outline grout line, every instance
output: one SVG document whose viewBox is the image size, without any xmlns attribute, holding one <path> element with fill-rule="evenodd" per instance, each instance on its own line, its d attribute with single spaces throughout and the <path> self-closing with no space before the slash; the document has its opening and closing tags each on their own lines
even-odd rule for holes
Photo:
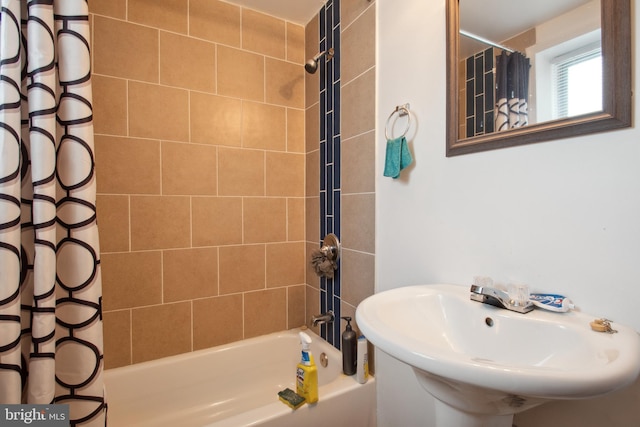
<svg viewBox="0 0 640 427">
<path fill-rule="evenodd" d="M 190 333 L 191 347 L 191 351 L 194 351 L 195 347 L 194 338 L 194 301 L 190 299 Z"/>
<path fill-rule="evenodd" d="M 346 27 L 342 27 L 342 20 L 340 20 L 340 21 L 337 25 L 341 27 L 341 34 L 345 31 L 360 19 L 371 7 L 375 7 L 375 5 L 373 2 L 368 6 L 349 23 Z"/>
<path fill-rule="evenodd" d="M 221 197 L 220 194 L 220 166 L 219 162 L 220 156 L 219 147 L 217 144 L 215 147 L 215 172 L 216 186 L 215 197 Z"/>
<path fill-rule="evenodd" d="M 164 290 L 164 250 L 160 250 L 160 273 L 161 301 L 161 305 L 165 305 Z"/>
<path fill-rule="evenodd" d="M 187 36 L 190 37 L 191 30 L 190 27 L 191 21 L 190 19 L 191 15 L 190 11 L 191 1 L 189 0 L 187 0 L 187 9 L 186 13 L 187 23 Z"/>
<path fill-rule="evenodd" d="M 341 136 L 341 141 L 342 143 L 350 141 L 359 137 L 362 136 L 373 133 L 375 137 L 375 133 L 376 129 L 375 128 L 356 134 L 352 135 L 347 138 L 342 138 Z"/>
<path fill-rule="evenodd" d="M 284 59 L 288 61 L 288 56 L 289 48 L 288 50 L 289 45 L 288 28 L 287 21 L 284 21 Z"/>
<path fill-rule="evenodd" d="M 289 320 L 289 287 L 286 287 L 285 294 L 285 327 L 286 329 L 290 329 Z"/>
<path fill-rule="evenodd" d="M 132 233 L 131 226 L 132 222 L 131 201 L 131 195 L 127 195 L 127 199 L 128 219 L 128 248 L 127 252 L 131 252 L 132 250 Z"/>
<path fill-rule="evenodd" d="M 162 140 L 158 140 L 159 148 L 159 192 L 158 196 L 168 196 L 163 193 L 163 176 L 162 172 L 163 158 L 163 151 L 162 149 L 163 145 Z"/>
<path fill-rule="evenodd" d="M 189 225 L 190 243 L 189 241 L 190 248 L 194 248 L 193 239 L 193 200 L 194 196 L 190 194 L 189 199 L 189 207 L 190 213 L 189 217 L 190 217 Z M 213 196 L 216 197 L 218 196 Z"/>
<path fill-rule="evenodd" d="M 240 38 L 239 43 L 239 49 L 243 49 L 243 22 L 244 8 L 240 7 L 239 14 L 240 12 L 239 25 L 239 33 Z"/>
<path fill-rule="evenodd" d="M 285 129 L 284 127 L 285 133 L 285 142 L 285 152 L 289 152 L 289 114 L 288 107 L 285 107 L 285 121 L 284 119 L 285 125 Z"/>
<path fill-rule="evenodd" d="M 260 102 L 266 103 L 267 101 L 267 75 L 266 77 L 267 71 L 267 59 L 265 55 L 262 55 L 263 59 L 263 76 L 262 74 L 263 80 L 263 94 L 262 101 Z"/>
<path fill-rule="evenodd" d="M 216 297 L 220 297 L 221 296 L 220 287 L 220 247 L 216 247 L 216 266 L 217 266 L 216 270 L 216 274 L 217 282 L 216 280 L 217 286 L 217 293 Z"/>
<path fill-rule="evenodd" d="M 158 40 L 157 52 L 158 64 L 158 71 L 157 75 L 159 84 L 162 80 L 161 69 L 162 60 L 161 59 L 161 48 L 162 30 L 158 28 L 157 30 L 156 28 Z"/>
<path fill-rule="evenodd" d="M 192 132 L 192 128 L 191 105 L 192 100 L 191 97 L 191 90 L 187 90 L 187 109 L 188 137 L 188 142 L 191 143 L 193 142 Z"/>
<path fill-rule="evenodd" d="M 214 79 L 215 89 L 214 94 L 219 96 L 219 85 L 218 81 L 219 71 L 218 47 L 218 46 L 217 42 L 214 46 L 214 59 L 215 63 L 214 74 Z"/>
<path fill-rule="evenodd" d="M 340 81 L 341 83 L 341 89 L 346 87 L 354 82 L 359 78 L 363 76 L 372 70 L 375 70 L 376 67 L 374 63 L 374 65 L 364 71 L 347 82 L 344 82 Z M 341 93 L 341 97 L 342 99 L 342 95 Z"/>
<path fill-rule="evenodd" d="M 125 79 L 125 99 L 126 107 L 125 105 L 126 113 L 126 137 L 129 137 L 131 133 L 130 128 L 130 121 L 129 100 L 129 95 L 130 91 L 129 89 L 130 81 L 127 79 Z"/>
<path fill-rule="evenodd" d="M 241 309 L 242 315 L 242 336 L 243 340 L 246 336 L 245 329 L 245 292 L 241 293 L 242 297 L 242 305 Z"/>
<path fill-rule="evenodd" d="M 129 333 L 129 338 L 130 348 L 129 350 L 130 364 L 134 364 L 133 353 L 133 308 L 129 308 L 131 309 L 128 309 L 129 313 L 129 326 L 130 324 Z"/>
<path fill-rule="evenodd" d="M 245 223 L 244 219 L 245 207 L 245 197 L 241 195 L 241 226 L 242 224 L 241 231 L 241 245 L 245 245 Z"/>
</svg>

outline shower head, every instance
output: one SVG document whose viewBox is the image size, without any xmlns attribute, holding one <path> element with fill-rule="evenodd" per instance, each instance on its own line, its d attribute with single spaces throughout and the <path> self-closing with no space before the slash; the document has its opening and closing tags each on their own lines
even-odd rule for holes
<svg viewBox="0 0 640 427">
<path fill-rule="evenodd" d="M 305 70 L 309 73 L 314 75 L 317 70 L 318 64 L 316 59 L 311 59 L 307 61 L 305 65 Z"/>
<path fill-rule="evenodd" d="M 331 60 L 334 55 L 334 50 L 335 49 L 331 48 L 325 51 L 319 53 L 311 59 L 307 61 L 305 65 L 305 69 L 308 73 L 313 74 L 317 71 L 318 65 L 318 61 L 323 55 L 327 55 L 327 60 Z"/>
</svg>

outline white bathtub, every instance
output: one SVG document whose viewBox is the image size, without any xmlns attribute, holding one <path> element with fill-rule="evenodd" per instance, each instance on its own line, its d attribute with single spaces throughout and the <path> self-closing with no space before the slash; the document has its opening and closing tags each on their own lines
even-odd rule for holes
<svg viewBox="0 0 640 427">
<path fill-rule="evenodd" d="M 376 427 L 375 381 L 371 376 L 365 385 L 358 384 L 353 376 L 342 375 L 341 353 L 316 335 L 307 331 L 313 340 L 312 350 L 319 374 L 319 403 L 312 405 L 306 404 L 294 411 L 279 400 L 277 393 L 288 387 L 295 390 L 295 369 L 300 358 L 299 329 L 266 335 L 213 348 L 105 371 L 104 378 L 107 393 L 108 427 L 229 427 L 252 426 L 279 427 L 316 426 L 329 425 L 333 427 Z M 324 352 L 330 361 L 325 369 L 320 363 L 320 355 Z"/>
</svg>

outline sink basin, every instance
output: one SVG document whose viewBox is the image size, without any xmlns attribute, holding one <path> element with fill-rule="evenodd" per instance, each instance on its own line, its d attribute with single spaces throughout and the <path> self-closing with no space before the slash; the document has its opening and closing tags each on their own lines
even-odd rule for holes
<svg viewBox="0 0 640 427">
<path fill-rule="evenodd" d="M 635 330 L 613 322 L 614 334 L 593 331 L 589 324 L 597 317 L 579 312 L 557 313 L 539 310 L 523 314 L 469 300 L 469 287 L 439 284 L 403 287 L 375 294 L 362 302 L 356 312 L 357 324 L 370 341 L 380 350 L 413 367 L 420 383 L 446 407 L 440 412 L 455 411 L 484 416 L 504 417 L 504 424 L 509 426 L 514 414 L 553 399 L 575 399 L 595 397 L 612 392 L 633 382 L 640 371 L 640 337 Z"/>
</svg>

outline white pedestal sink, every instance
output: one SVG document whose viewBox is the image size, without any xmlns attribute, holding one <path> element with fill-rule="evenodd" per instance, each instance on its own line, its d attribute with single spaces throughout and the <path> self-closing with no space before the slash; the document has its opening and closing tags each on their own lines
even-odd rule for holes
<svg viewBox="0 0 640 427">
<path fill-rule="evenodd" d="M 580 312 L 556 313 L 539 310 L 523 314 L 469 300 L 469 287 L 439 284 L 404 287 L 376 294 L 363 301 L 357 308 L 356 321 L 361 330 L 376 347 L 412 367 L 421 385 L 437 399 L 436 410 L 437 427 L 511 427 L 514 414 L 554 399 L 576 399 L 596 397 L 612 392 L 633 382 L 640 372 L 640 337 L 635 330 L 612 322 L 617 333 L 594 332 L 589 325 L 596 317 Z"/>
</svg>

